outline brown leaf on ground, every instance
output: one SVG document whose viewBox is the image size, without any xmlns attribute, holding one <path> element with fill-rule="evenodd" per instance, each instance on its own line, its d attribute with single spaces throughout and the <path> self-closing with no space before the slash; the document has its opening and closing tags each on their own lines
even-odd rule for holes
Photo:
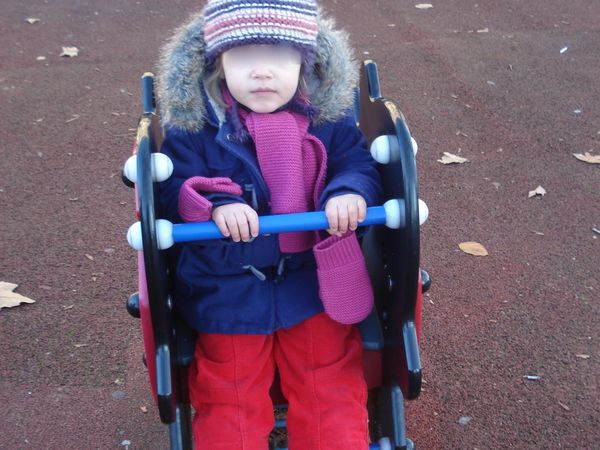
<svg viewBox="0 0 600 450">
<path fill-rule="evenodd" d="M 543 197 L 547 192 L 540 184 L 537 188 L 531 191 L 529 191 L 528 198 L 531 198 L 537 196 L 541 196 Z"/>
<path fill-rule="evenodd" d="M 67 57 L 74 57 L 78 56 L 79 50 L 77 47 L 62 47 L 62 53 L 60 54 L 61 58 L 62 56 Z"/>
<path fill-rule="evenodd" d="M 23 296 L 19 294 L 12 292 L 19 286 L 16 284 L 0 281 L 0 308 L 9 308 L 17 306 L 23 303 L 33 303 L 36 301 L 29 298 Z"/>
<path fill-rule="evenodd" d="M 448 152 L 444 152 L 444 156 L 440 159 L 436 160 L 439 162 L 443 164 L 460 164 L 464 163 L 469 162 L 469 160 L 465 158 L 459 156 Z"/>
<path fill-rule="evenodd" d="M 571 411 L 570 407 L 564 403 L 560 401 L 558 401 L 558 403 L 563 409 L 567 411 Z"/>
<path fill-rule="evenodd" d="M 587 163 L 594 164 L 600 164 L 600 155 L 593 155 L 588 152 L 583 153 L 585 154 L 574 153 L 573 156 L 579 160 Z"/>
<path fill-rule="evenodd" d="M 482 244 L 475 242 L 464 242 L 459 244 L 459 248 L 464 252 L 471 255 L 478 256 L 487 256 L 489 255 L 486 249 Z"/>
</svg>

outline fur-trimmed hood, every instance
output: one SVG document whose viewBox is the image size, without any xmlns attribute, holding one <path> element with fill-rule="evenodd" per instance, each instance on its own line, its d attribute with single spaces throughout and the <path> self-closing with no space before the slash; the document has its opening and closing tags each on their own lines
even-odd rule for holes
<svg viewBox="0 0 600 450">
<path fill-rule="evenodd" d="M 192 16 L 188 22 L 181 26 L 162 49 L 159 62 L 157 81 L 157 98 L 163 124 L 189 131 L 198 131 L 204 127 L 207 117 L 207 107 L 203 93 L 202 82 L 206 77 L 205 44 L 203 37 L 204 23 L 203 14 L 199 13 Z M 348 37 L 344 31 L 336 29 L 333 20 L 325 18 L 320 13 L 320 23 L 314 72 L 307 75 L 307 84 L 311 103 L 318 108 L 318 114 L 313 120 L 313 124 L 317 125 L 338 120 L 352 104 L 354 97 L 354 89 L 358 80 L 358 69 Z"/>
</svg>

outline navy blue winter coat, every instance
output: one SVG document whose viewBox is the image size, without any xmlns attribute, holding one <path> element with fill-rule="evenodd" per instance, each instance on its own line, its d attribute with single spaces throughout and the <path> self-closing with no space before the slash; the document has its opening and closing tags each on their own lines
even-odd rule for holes
<svg viewBox="0 0 600 450">
<path fill-rule="evenodd" d="M 221 239 L 174 246 L 170 255 L 175 305 L 191 327 L 203 332 L 237 334 L 269 334 L 280 328 L 288 328 L 324 310 L 319 298 L 315 259 L 311 251 L 285 255 L 279 250 L 278 235 L 261 236 L 247 243 Z M 261 174 L 252 142 L 244 145 L 231 141 L 233 130 L 216 104 L 208 100 L 202 85 L 204 71 L 201 40 L 202 20 L 197 16 L 175 36 L 163 51 L 158 93 L 165 133 L 161 151 L 170 157 L 174 164 L 174 172 L 171 178 L 160 184 L 160 198 L 162 216 L 176 223 L 181 221 L 178 212 L 178 194 L 182 183 L 191 176 L 228 177 L 243 188 L 243 195 L 211 194 L 207 196 L 215 207 L 227 203 L 244 202 L 256 209 L 260 215 L 270 214 L 268 188 Z M 320 111 L 308 131 L 321 140 L 327 150 L 327 173 L 325 187 L 318 206 L 321 210 L 330 197 L 349 192 L 361 194 L 369 206 L 381 203 L 381 187 L 374 161 L 367 150 L 365 139 L 356 126 L 353 115 L 349 113 L 356 79 L 356 72 L 349 58 L 350 52 L 344 34 L 331 28 L 332 23 L 324 23 L 321 28 L 315 78 L 308 80 L 311 101 Z"/>
</svg>

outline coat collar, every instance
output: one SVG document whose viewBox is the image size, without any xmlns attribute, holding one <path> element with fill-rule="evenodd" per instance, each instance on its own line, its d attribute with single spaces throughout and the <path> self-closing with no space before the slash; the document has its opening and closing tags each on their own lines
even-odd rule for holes
<svg viewBox="0 0 600 450">
<path fill-rule="evenodd" d="M 205 54 L 205 44 L 203 38 L 204 21 L 202 12 L 194 15 L 182 26 L 174 34 L 161 51 L 157 75 L 157 98 L 163 124 L 189 131 L 199 131 L 211 120 L 210 116 L 214 113 L 221 123 L 223 114 L 214 102 L 210 102 L 205 95 L 202 82 L 206 75 Z M 343 31 L 335 29 L 335 24 L 332 19 L 320 18 L 315 68 L 307 80 L 309 95 L 313 104 L 318 108 L 319 113 L 313 120 L 313 126 L 338 120 L 352 104 L 354 97 L 354 90 L 358 80 L 358 70 L 349 41 L 348 35 Z"/>
</svg>

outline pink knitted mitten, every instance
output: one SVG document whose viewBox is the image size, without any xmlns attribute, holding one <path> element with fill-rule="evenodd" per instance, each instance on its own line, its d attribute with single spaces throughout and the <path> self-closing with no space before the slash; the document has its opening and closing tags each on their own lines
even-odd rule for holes
<svg viewBox="0 0 600 450">
<path fill-rule="evenodd" d="M 333 320 L 345 324 L 352 324 L 360 322 L 368 316 L 373 306 L 373 293 L 365 261 L 356 236 L 354 232 L 349 232 L 341 237 L 331 236 L 315 245 L 313 250 L 317 264 L 320 297 L 323 303 L 325 311 Z"/>
<path fill-rule="evenodd" d="M 218 192 L 236 195 L 242 195 L 242 190 L 240 186 L 229 178 L 225 177 L 215 177 L 211 178 L 196 176 L 186 180 L 181 187 L 179 194 L 178 210 L 181 217 L 185 222 L 198 222 L 210 220 L 212 211 L 212 203 L 200 194 L 200 192 L 207 192 L 205 193 Z"/>
</svg>

